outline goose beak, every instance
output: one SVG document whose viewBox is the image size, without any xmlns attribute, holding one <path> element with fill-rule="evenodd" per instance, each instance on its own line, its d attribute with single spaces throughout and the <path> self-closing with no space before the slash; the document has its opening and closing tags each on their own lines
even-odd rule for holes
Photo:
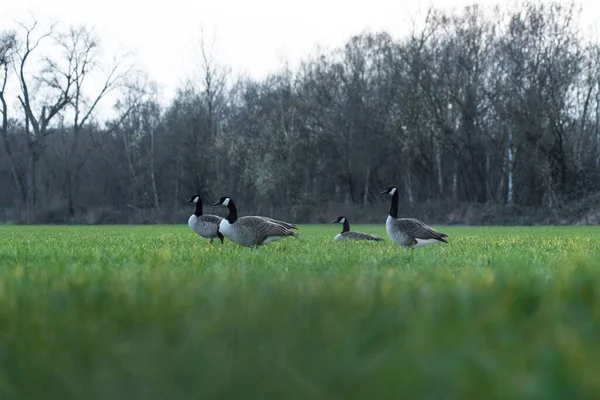
<svg viewBox="0 0 600 400">
<path fill-rule="evenodd" d="M 337 219 L 331 222 L 332 223 L 337 223 L 338 222 Z"/>
<path fill-rule="evenodd" d="M 184 202 L 188 203 L 193 202 L 191 201 L 193 200 L 189 199 Z"/>
<path fill-rule="evenodd" d="M 387 190 L 385 190 L 380 193 L 381 194 L 386 194 L 387 192 Z"/>
<path fill-rule="evenodd" d="M 219 201 L 215 201 L 217 202 L 213 203 L 213 206 L 217 206 L 221 204 L 220 203 Z"/>
</svg>

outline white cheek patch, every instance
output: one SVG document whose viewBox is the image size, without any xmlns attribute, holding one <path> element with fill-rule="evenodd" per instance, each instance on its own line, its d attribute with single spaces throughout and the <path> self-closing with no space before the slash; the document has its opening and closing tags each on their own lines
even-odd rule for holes
<svg viewBox="0 0 600 400">
<path fill-rule="evenodd" d="M 199 199 L 199 197 L 196 197 L 193 201 L 194 203 L 198 203 Z"/>
<path fill-rule="evenodd" d="M 228 199 L 227 197 L 223 202 L 222 204 L 225 206 L 229 206 L 228 205 L 230 201 L 229 197 Z"/>
<path fill-rule="evenodd" d="M 345 217 L 344 219 L 343 217 L 340 221 L 340 223 L 345 223 L 346 221 Z"/>
<path fill-rule="evenodd" d="M 395 188 L 394 188 L 390 191 L 390 195 L 394 195 L 396 193 L 397 189 Z"/>
</svg>

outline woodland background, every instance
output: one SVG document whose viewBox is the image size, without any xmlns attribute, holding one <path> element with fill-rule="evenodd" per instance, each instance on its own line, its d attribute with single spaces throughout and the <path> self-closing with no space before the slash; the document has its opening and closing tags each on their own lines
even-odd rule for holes
<svg viewBox="0 0 600 400">
<path fill-rule="evenodd" d="M 91 27 L 57 25 L 45 30 L 34 22 L 20 24 L 15 30 L 0 30 L 0 221 L 15 223 L 185 223 L 193 207 L 183 202 L 196 193 L 203 197 L 206 211 L 222 215 L 227 211 L 210 205 L 224 194 L 235 199 L 241 214 L 261 214 L 298 222 L 329 222 L 343 213 L 353 222 L 383 222 L 388 212 L 389 197 L 378 194 L 390 185 L 398 186 L 401 194 L 401 215 L 421 218 L 430 223 L 465 224 L 581 224 L 600 222 L 600 43 L 586 39 L 578 21 L 581 11 L 572 4 L 540 5 L 532 1 L 510 8 L 468 7 L 453 15 L 431 8 L 424 23 L 406 37 L 394 38 L 385 32 L 362 31 L 335 50 L 317 51 L 294 70 L 283 66 L 262 81 L 233 76 L 227 66 L 218 64 L 200 37 L 199 76 L 190 76 L 170 104 L 162 106 L 154 82 L 126 57 L 115 57 L 110 66 L 100 54 L 102 42 Z M 98 106 L 110 100 L 110 117 L 98 118 Z M 89 90 L 90 82 L 102 82 L 98 91 Z M 11 96 L 19 100 L 13 108 L 6 100 Z"/>
</svg>

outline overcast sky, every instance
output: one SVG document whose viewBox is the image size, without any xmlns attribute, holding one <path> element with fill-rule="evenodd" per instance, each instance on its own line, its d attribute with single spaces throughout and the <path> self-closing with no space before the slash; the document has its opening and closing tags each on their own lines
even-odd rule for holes
<svg viewBox="0 0 600 400">
<path fill-rule="evenodd" d="M 424 1 L 394 0 L 312 0 L 294 1 L 272 0 L 173 0 L 164 1 L 140 0 L 0 0 L 0 30 L 5 29 L 15 19 L 29 19 L 29 11 L 43 23 L 53 19 L 65 25 L 85 23 L 94 26 L 100 35 L 104 49 L 110 53 L 120 48 L 134 50 L 141 65 L 162 88 L 163 99 L 168 101 L 177 86 L 193 69 L 192 49 L 202 27 L 208 36 L 216 39 L 216 55 L 219 61 L 231 67 L 234 74 L 244 73 L 258 78 L 277 68 L 286 60 L 293 66 L 319 45 L 330 48 L 341 44 L 351 36 L 365 29 L 386 30 L 396 37 L 405 34 L 410 27 L 410 17 L 416 17 L 431 5 L 448 9 L 465 6 L 474 2 L 465 0 L 434 0 Z M 585 16 L 584 25 L 596 24 L 600 15 L 600 2 L 589 0 L 582 0 Z M 480 4 L 491 5 L 499 2 L 487 0 L 479 0 Z"/>
</svg>

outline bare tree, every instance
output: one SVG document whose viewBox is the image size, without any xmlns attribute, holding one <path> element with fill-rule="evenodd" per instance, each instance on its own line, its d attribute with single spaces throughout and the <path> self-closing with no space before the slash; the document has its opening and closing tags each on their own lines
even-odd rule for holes
<svg viewBox="0 0 600 400">
<path fill-rule="evenodd" d="M 14 53 L 17 47 L 16 35 L 15 32 L 4 32 L 0 34 L 0 68 L 2 76 L 0 82 L 0 112 L 2 115 L 2 120 L 0 124 L 0 133 L 3 139 L 4 148 L 7 154 L 7 159 L 16 190 L 20 199 L 24 199 L 24 194 L 22 184 L 17 172 L 14 158 L 15 156 L 12 149 L 11 143 L 8 136 L 9 123 L 7 98 L 5 93 L 8 81 L 8 76 L 9 68 L 12 64 Z"/>
<path fill-rule="evenodd" d="M 220 150 L 217 145 L 218 137 L 223 134 L 223 127 L 224 114 L 227 107 L 225 93 L 227 87 L 229 72 L 229 68 L 218 63 L 214 50 L 214 41 L 210 46 L 207 42 L 206 36 L 201 29 L 199 41 L 195 45 L 192 55 L 195 59 L 197 68 L 185 83 L 184 87 L 177 95 L 174 103 L 178 104 L 178 109 L 167 113 L 168 122 L 174 133 L 174 144 L 181 146 L 177 157 L 182 167 L 191 177 L 186 186 L 188 191 L 192 190 L 201 193 L 207 190 L 211 182 L 219 180 L 222 173 L 219 163 L 223 158 L 217 156 Z M 177 121 L 182 115 L 186 115 L 185 120 Z M 212 154 L 203 150 L 211 147 Z"/>
<path fill-rule="evenodd" d="M 49 84 L 53 83 L 57 76 L 71 76 L 73 90 L 67 107 L 72 113 L 72 122 L 71 129 L 67 131 L 65 137 L 70 143 L 65 142 L 64 155 L 63 161 L 66 167 L 65 182 L 69 214 L 73 216 L 75 212 L 74 198 L 78 189 L 81 172 L 91 152 L 98 148 L 102 144 L 92 136 L 96 130 L 92 125 L 94 117 L 100 103 L 112 92 L 124 84 L 127 78 L 135 73 L 133 65 L 126 62 L 127 54 L 122 58 L 115 58 L 111 64 L 105 67 L 101 62 L 99 52 L 100 48 L 99 39 L 93 31 L 86 26 L 70 27 L 67 32 L 57 35 L 57 42 L 61 51 L 61 55 L 56 62 L 47 57 L 47 68 L 46 73 L 50 78 Z M 82 144 L 82 136 L 85 132 L 89 134 L 91 139 L 84 148 L 79 148 Z M 99 83 L 95 93 L 90 88 L 94 83 L 94 77 Z"/>
<path fill-rule="evenodd" d="M 595 74 L 594 73 L 596 82 L 595 81 L 592 87 L 596 87 L 596 113 L 595 118 L 596 132 L 595 149 L 596 147 L 595 156 L 595 162 L 596 168 L 600 173 L 600 45 L 598 45 L 593 49 L 595 58 L 596 65 Z"/>
<path fill-rule="evenodd" d="M 35 32 L 39 22 L 35 21 L 30 25 L 18 23 L 24 32 L 23 46 L 17 53 L 17 61 L 15 65 L 20 87 L 19 101 L 25 114 L 25 133 L 27 137 L 27 168 L 26 191 L 26 204 L 28 211 L 32 211 L 36 201 L 36 165 L 42 153 L 44 139 L 54 131 L 50 129 L 50 123 L 71 101 L 73 94 L 74 70 L 67 70 L 57 74 L 53 74 L 53 61 L 46 57 L 47 64 L 40 78 L 30 77 L 27 73 L 28 63 L 42 42 L 53 37 L 56 29 L 56 24 L 52 25 L 49 29 L 36 38 Z M 31 93 L 30 88 L 34 81 L 36 85 L 36 91 L 37 97 Z"/>
<path fill-rule="evenodd" d="M 161 116 L 161 109 L 158 103 L 155 85 L 144 80 L 142 76 L 137 76 L 136 78 L 128 79 L 123 94 L 114 106 L 117 115 L 108 125 L 105 135 L 114 135 L 118 141 L 124 164 L 119 167 L 127 172 L 129 183 L 127 197 L 129 207 L 137 209 L 146 204 L 148 176 L 152 190 L 152 204 L 157 209 L 159 205 L 159 199 L 156 182 L 155 163 L 155 136 Z M 149 157 L 143 156 L 146 152 L 150 153 Z"/>
<path fill-rule="evenodd" d="M 158 191 L 156 167 L 157 163 L 157 151 L 156 138 L 157 132 L 161 124 L 162 110 L 157 98 L 157 92 L 156 85 L 152 84 L 147 84 L 146 95 L 143 100 L 138 103 L 140 123 L 140 127 L 144 134 L 150 138 L 149 161 L 149 167 L 150 183 L 152 191 L 152 197 L 154 209 L 157 210 L 160 208 L 160 203 Z"/>
</svg>

